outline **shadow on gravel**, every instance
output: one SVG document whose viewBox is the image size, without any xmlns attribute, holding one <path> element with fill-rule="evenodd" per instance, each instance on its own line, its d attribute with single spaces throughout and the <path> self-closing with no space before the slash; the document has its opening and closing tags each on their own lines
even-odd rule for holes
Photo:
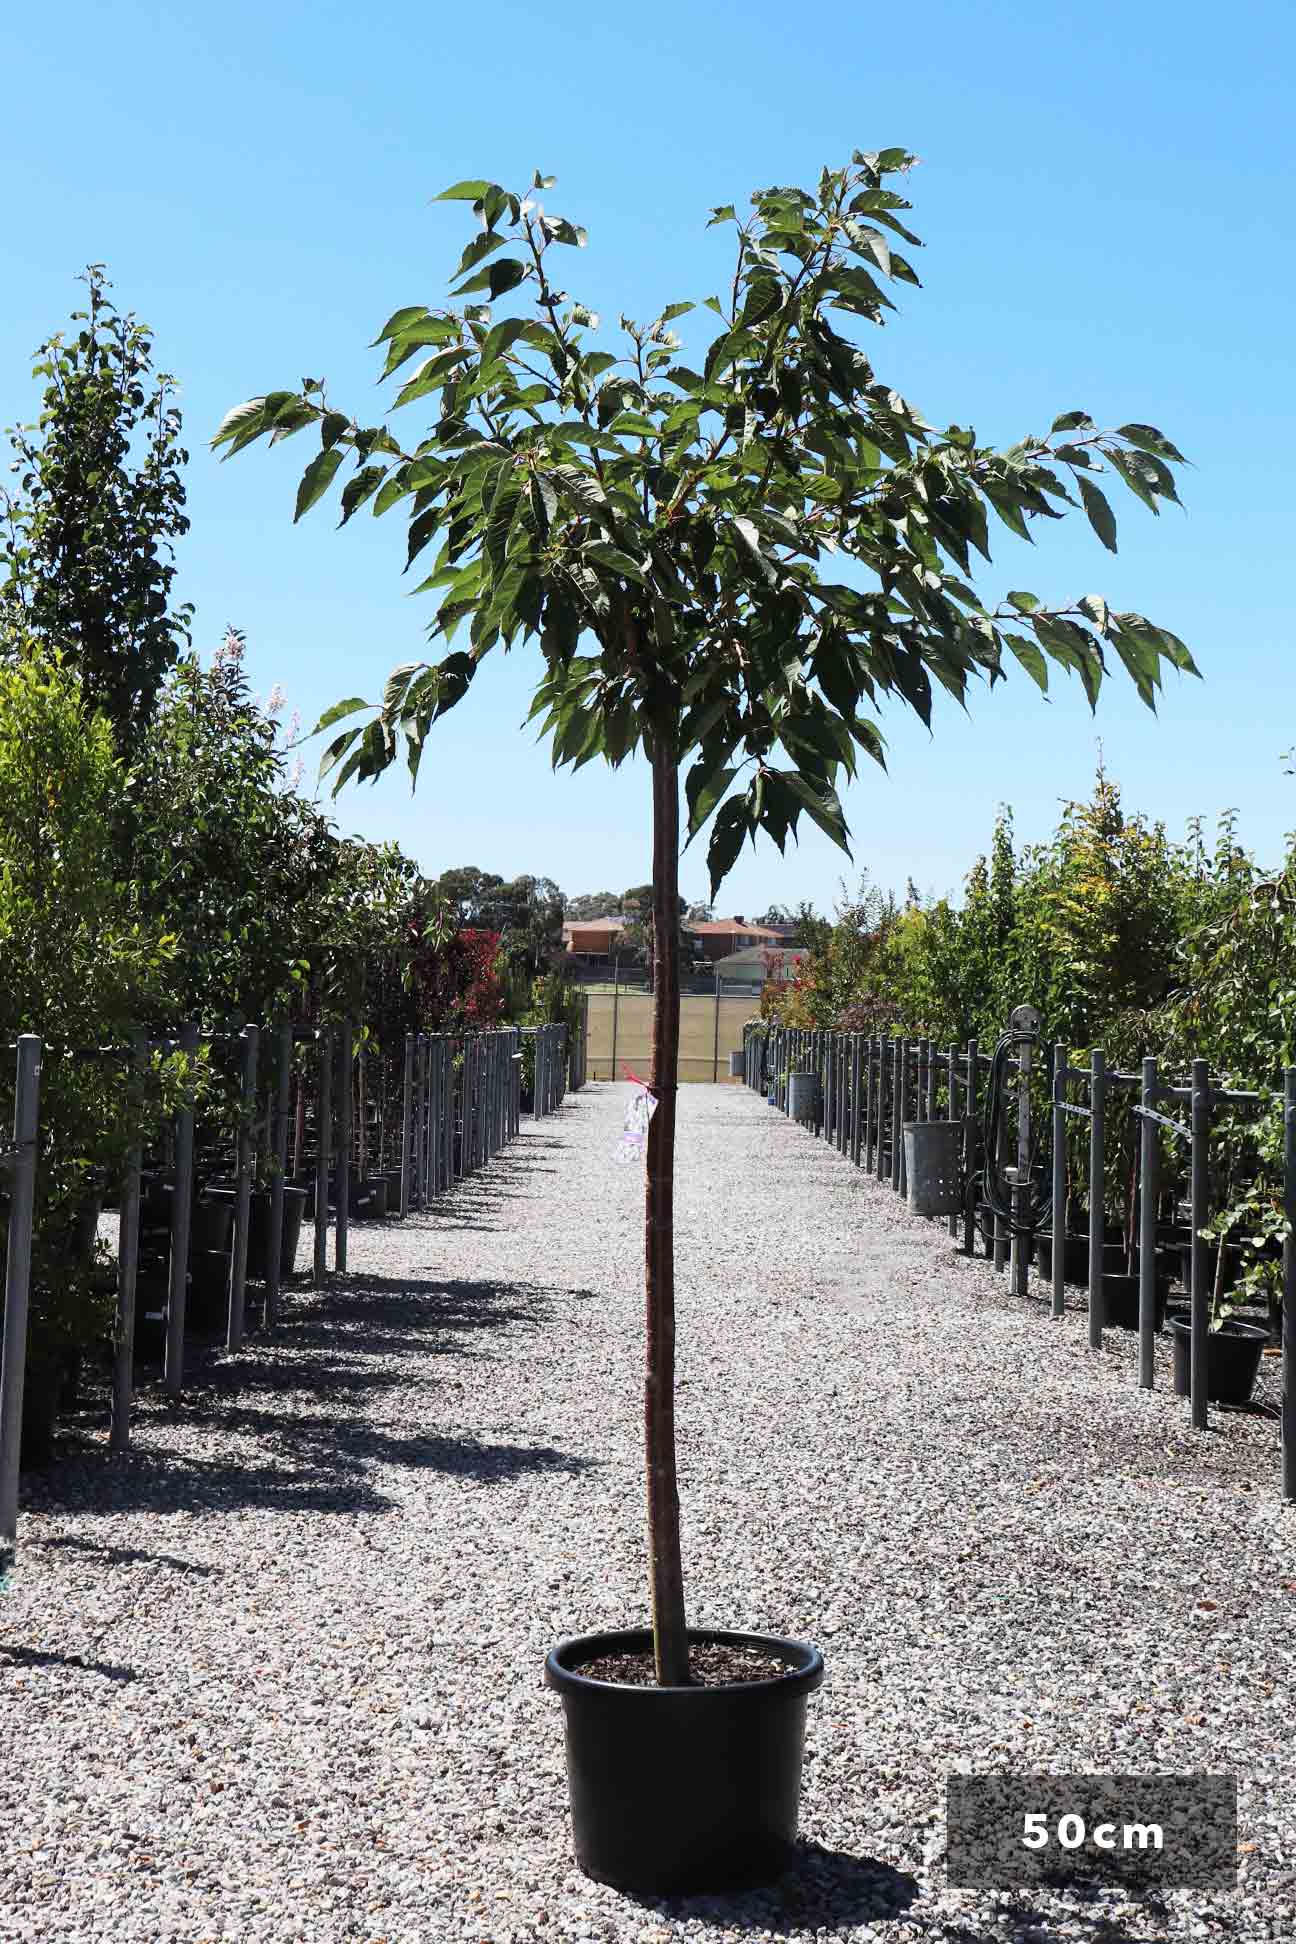
<svg viewBox="0 0 1296 1944">
<path fill-rule="evenodd" d="M 298 1343 L 308 1331 L 342 1323 L 369 1324 L 393 1333 L 405 1331 L 420 1337 L 437 1332 L 452 1334 L 525 1324 L 534 1327 L 548 1320 L 554 1299 L 570 1293 L 557 1286 L 472 1280 L 417 1279 L 417 1275 L 394 1277 L 358 1272 L 347 1277 L 346 1287 L 327 1290 L 319 1300 L 286 1321 Z M 367 1338 L 363 1332 L 348 1340 L 348 1348 L 363 1354 Z"/>
<path fill-rule="evenodd" d="M 269 1511 L 357 1514 L 398 1510 L 395 1500 L 375 1490 L 362 1475 L 358 1464 L 335 1463 L 328 1471 L 195 1458 L 191 1453 L 152 1442 L 133 1451 L 125 1465 L 109 1470 L 97 1462 L 97 1454 L 72 1458 L 44 1475 L 29 1501 L 34 1510 L 72 1510 L 89 1518 L 133 1512 L 193 1512 L 230 1513 L 253 1507 Z M 288 1431 L 292 1421 L 277 1417 L 276 1424 Z"/>
<path fill-rule="evenodd" d="M 135 1669 L 124 1665 L 85 1659 L 81 1656 L 9 1646 L 0 1643 L 0 1671 L 7 1667 L 55 1667 L 92 1673 L 114 1682 L 125 1684 L 137 1681 L 140 1677 Z"/>
<path fill-rule="evenodd" d="M 734 1895 L 653 1900 L 651 1906 L 683 1921 L 708 1919 L 730 1932 L 754 1931 L 777 1935 L 799 1932 L 837 1933 L 861 1925 L 897 1918 L 912 1905 L 920 1892 L 917 1879 L 884 1863 L 814 1846 L 805 1846 L 793 1868 L 775 1884 L 759 1891 Z M 649 1900 L 632 1897 L 628 1901 L 647 1904 Z"/>
<path fill-rule="evenodd" d="M 376 1465 L 432 1470 L 489 1483 L 534 1472 L 582 1473 L 601 1461 L 569 1456 L 550 1447 L 484 1443 L 469 1434 L 449 1436 L 426 1433 L 393 1433 L 364 1419 L 348 1416 L 294 1414 L 234 1406 L 217 1411 L 185 1410 L 184 1420 L 240 1435 L 258 1437 L 289 1461 L 315 1463 L 320 1475 L 361 1476 Z"/>
<path fill-rule="evenodd" d="M 26 1540 L 24 1550 L 72 1551 L 90 1554 L 110 1565 L 143 1563 L 167 1567 L 180 1572 L 201 1577 L 223 1576 L 225 1568 L 180 1559 L 168 1554 L 149 1552 L 133 1547 L 107 1546 L 69 1536 L 43 1540 Z"/>
</svg>

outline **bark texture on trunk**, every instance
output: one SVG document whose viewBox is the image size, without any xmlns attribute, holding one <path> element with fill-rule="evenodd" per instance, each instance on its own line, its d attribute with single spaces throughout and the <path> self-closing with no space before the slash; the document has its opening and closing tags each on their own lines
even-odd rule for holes
<svg viewBox="0 0 1296 1944">
<path fill-rule="evenodd" d="M 645 1436 L 653 1631 L 657 1680 L 664 1685 L 683 1685 L 689 1682 L 674 1417 L 675 1311 L 674 1299 L 673 1186 L 679 1027 L 678 886 L 679 826 L 679 775 L 673 735 L 669 730 L 653 739 L 654 927 L 656 937 L 651 1088 L 657 1102 L 647 1137 L 645 1257 L 646 1307 Z"/>
</svg>

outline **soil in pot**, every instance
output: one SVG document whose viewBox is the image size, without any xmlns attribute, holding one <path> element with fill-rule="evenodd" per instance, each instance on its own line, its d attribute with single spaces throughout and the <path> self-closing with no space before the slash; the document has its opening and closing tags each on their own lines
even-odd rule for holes
<svg viewBox="0 0 1296 1944">
<path fill-rule="evenodd" d="M 1230 1319 L 1218 1330 L 1207 1334 L 1207 1400 L 1223 1404 L 1244 1405 L 1251 1402 L 1269 1332 L 1264 1327 Z M 1177 1396 L 1190 1396 L 1191 1324 L 1189 1319 L 1177 1314 L 1170 1321 L 1174 1350 L 1174 1388 Z"/>
<path fill-rule="evenodd" d="M 690 1653 L 702 1678 L 690 1687 L 661 1688 L 651 1678 L 651 1635 L 645 1630 L 606 1633 L 563 1642 L 548 1655 L 544 1679 L 564 1700 L 569 1785 L 577 1861 L 586 1875 L 643 1896 L 735 1891 L 776 1880 L 792 1859 L 797 1819 L 807 1696 L 823 1681 L 823 1658 L 811 1645 L 755 1634 L 690 1629 Z M 639 1663 L 640 1678 L 611 1682 L 591 1677 L 599 1664 L 620 1666 L 626 1658 Z M 737 1662 L 711 1651 L 742 1649 Z M 756 1673 L 774 1663 L 777 1673 Z M 708 1666 L 721 1678 L 706 1680 Z"/>
</svg>

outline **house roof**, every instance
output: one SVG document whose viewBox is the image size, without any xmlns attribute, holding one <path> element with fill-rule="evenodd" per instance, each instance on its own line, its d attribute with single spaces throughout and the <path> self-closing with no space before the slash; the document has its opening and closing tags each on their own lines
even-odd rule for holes
<svg viewBox="0 0 1296 1944">
<path fill-rule="evenodd" d="M 783 935 L 774 928 L 738 918 L 726 920 L 699 922 L 688 925 L 690 931 L 704 937 L 717 937 L 737 935 L 744 935 L 762 938 L 776 938 Z"/>
<path fill-rule="evenodd" d="M 576 931 L 605 930 L 611 932 L 616 932 L 626 928 L 629 922 L 625 917 L 613 916 L 606 916 L 593 919 L 577 919 L 565 920 L 563 924 L 564 936 Z"/>
</svg>

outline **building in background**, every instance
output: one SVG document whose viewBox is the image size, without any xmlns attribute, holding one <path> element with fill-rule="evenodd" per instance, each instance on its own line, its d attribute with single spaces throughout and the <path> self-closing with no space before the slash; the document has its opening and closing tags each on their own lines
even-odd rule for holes
<svg viewBox="0 0 1296 1944">
<path fill-rule="evenodd" d="M 729 919 L 691 924 L 688 928 L 697 938 L 701 953 L 708 960 L 714 962 L 730 957 L 736 953 L 754 948 L 786 946 L 795 937 L 795 927 L 788 925 L 763 925 L 739 915 Z"/>
<path fill-rule="evenodd" d="M 564 945 L 570 960 L 589 966 L 611 965 L 614 956 L 623 948 L 626 930 L 632 921 L 621 913 L 595 919 L 564 921 L 562 928 Z"/>
</svg>

